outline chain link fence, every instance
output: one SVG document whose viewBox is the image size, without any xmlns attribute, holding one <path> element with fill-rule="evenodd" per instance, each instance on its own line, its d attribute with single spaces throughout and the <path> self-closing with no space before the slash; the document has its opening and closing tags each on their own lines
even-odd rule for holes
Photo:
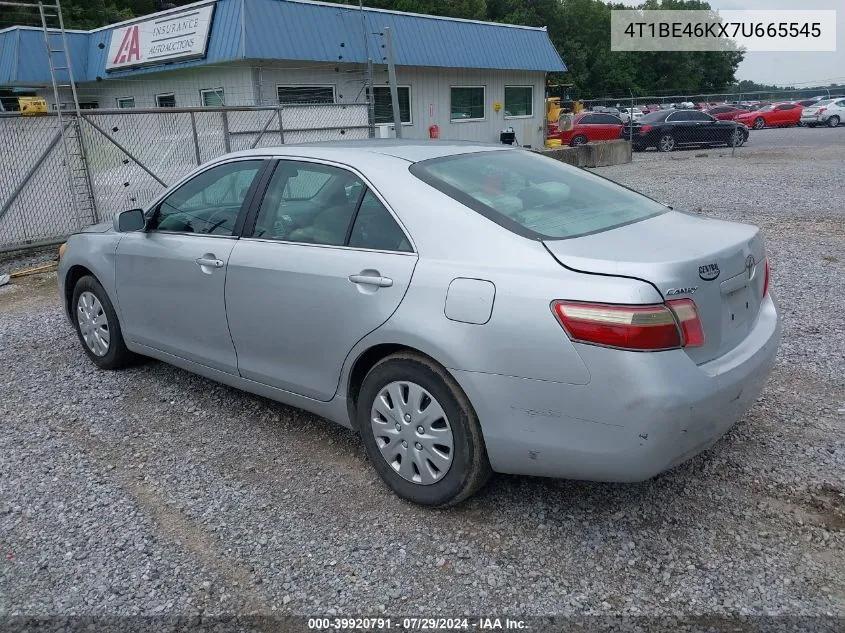
<svg viewBox="0 0 845 633">
<path fill-rule="evenodd" d="M 0 157 L 0 251 L 56 241 L 86 226 L 111 219 L 115 213 L 148 203 L 164 189 L 199 165 L 229 152 L 295 143 L 370 138 L 373 134 L 367 104 L 321 104 L 267 107 L 135 109 L 83 111 L 81 121 L 69 113 L 63 114 L 64 139 L 56 116 L 23 117 L 18 115 L 0 115 L 0 142 L 5 150 Z M 68 143 L 68 157 L 66 161 L 62 143 Z"/>
</svg>

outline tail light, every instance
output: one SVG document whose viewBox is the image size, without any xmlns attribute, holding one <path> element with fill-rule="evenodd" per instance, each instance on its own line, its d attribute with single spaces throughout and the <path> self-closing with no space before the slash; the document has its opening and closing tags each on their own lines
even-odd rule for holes
<svg viewBox="0 0 845 633">
<path fill-rule="evenodd" d="M 639 306 L 586 303 L 566 301 L 555 301 L 552 305 L 553 311 L 570 338 L 574 341 L 636 351 L 652 351 L 673 349 L 703 344 L 704 336 L 694 303 L 687 298 L 662 304 Z"/>
<path fill-rule="evenodd" d="M 768 292 L 770 279 L 769 263 L 767 258 L 764 265 L 764 280 L 762 296 L 764 298 L 766 297 Z"/>
<path fill-rule="evenodd" d="M 651 125 L 646 124 L 641 126 L 638 131 L 643 134 L 646 133 L 650 132 L 653 128 L 653 126 Z"/>
<path fill-rule="evenodd" d="M 704 332 L 698 315 L 696 306 L 693 300 L 688 298 L 684 299 L 670 300 L 666 303 L 671 309 L 679 323 L 682 331 L 684 342 L 684 347 L 700 347 L 704 345 Z"/>
<path fill-rule="evenodd" d="M 824 113 L 826 111 L 826 107 L 820 107 L 818 110 L 818 114 Z"/>
</svg>

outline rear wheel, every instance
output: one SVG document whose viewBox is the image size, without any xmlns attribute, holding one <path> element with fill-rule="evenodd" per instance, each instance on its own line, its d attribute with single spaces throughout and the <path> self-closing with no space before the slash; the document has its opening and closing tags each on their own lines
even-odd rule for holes
<svg viewBox="0 0 845 633">
<path fill-rule="evenodd" d="M 837 128 L 840 123 L 840 119 L 838 116 L 834 115 L 828 119 L 827 123 L 828 127 L 835 128 L 836 126 Z"/>
<path fill-rule="evenodd" d="M 765 127 L 765 121 L 762 117 L 758 117 L 754 120 L 753 125 L 753 129 L 757 130 L 761 129 Z"/>
<path fill-rule="evenodd" d="M 126 348 L 116 313 L 110 299 L 101 285 L 94 277 L 89 275 L 81 278 L 74 288 L 72 302 L 74 322 L 80 342 L 90 359 L 101 369 L 118 369 L 131 363 L 136 356 Z"/>
<path fill-rule="evenodd" d="M 573 137 L 570 142 L 570 145 L 574 147 L 577 146 L 587 144 L 588 140 L 586 136 L 580 134 Z"/>
<path fill-rule="evenodd" d="M 745 141 L 745 135 L 743 131 L 738 126 L 731 134 L 728 140 L 728 146 L 735 147 L 739 147 L 743 145 Z"/>
<path fill-rule="evenodd" d="M 386 358 L 371 369 L 362 383 L 357 405 L 357 425 L 369 458 L 380 477 L 401 497 L 422 505 L 441 506 L 457 504 L 472 495 L 485 484 L 491 474 L 478 419 L 466 396 L 454 380 L 443 368 L 424 356 L 410 353 L 400 353 Z"/>
<path fill-rule="evenodd" d="M 658 150 L 662 152 L 670 152 L 674 150 L 676 145 L 676 141 L 674 136 L 670 133 L 665 133 L 659 138 L 658 143 Z"/>
</svg>

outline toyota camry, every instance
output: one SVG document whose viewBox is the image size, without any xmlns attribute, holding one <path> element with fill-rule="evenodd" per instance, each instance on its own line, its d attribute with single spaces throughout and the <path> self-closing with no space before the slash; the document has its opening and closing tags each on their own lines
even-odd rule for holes
<svg viewBox="0 0 845 633">
<path fill-rule="evenodd" d="M 524 149 L 457 142 L 371 142 L 254 149 L 220 157 L 180 179 L 144 208 L 122 211 L 109 223 L 91 227 L 67 240 L 59 264 L 60 295 L 85 354 L 101 369 L 118 369 L 140 356 L 153 357 L 214 380 L 318 414 L 360 433 L 369 461 L 388 486 L 405 499 L 433 506 L 458 503 L 478 490 L 493 472 L 618 482 L 647 480 L 713 445 L 753 405 L 766 380 L 778 346 L 780 327 L 763 239 L 758 228 L 679 212 L 601 177 Z"/>
</svg>

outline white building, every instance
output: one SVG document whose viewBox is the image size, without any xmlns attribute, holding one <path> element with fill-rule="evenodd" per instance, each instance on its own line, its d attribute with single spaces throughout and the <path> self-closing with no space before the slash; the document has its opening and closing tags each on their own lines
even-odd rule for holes
<svg viewBox="0 0 845 633">
<path fill-rule="evenodd" d="M 301 0 L 203 0 L 194 4 L 91 31 L 69 31 L 69 49 L 81 104 L 90 108 L 206 107 L 306 103 L 361 103 L 367 101 L 368 60 L 372 60 L 374 122 L 378 125 L 394 122 L 387 78 L 385 28 L 391 29 L 404 138 L 427 138 L 436 125 L 441 138 L 496 142 L 503 128 L 513 128 L 518 144 L 539 147 L 544 141 L 544 90 L 546 73 L 566 70 L 545 29 L 411 14 Z M 14 27 L 0 31 L 0 98 L 24 94 L 43 96 L 54 106 L 42 30 L 30 27 Z"/>
</svg>

